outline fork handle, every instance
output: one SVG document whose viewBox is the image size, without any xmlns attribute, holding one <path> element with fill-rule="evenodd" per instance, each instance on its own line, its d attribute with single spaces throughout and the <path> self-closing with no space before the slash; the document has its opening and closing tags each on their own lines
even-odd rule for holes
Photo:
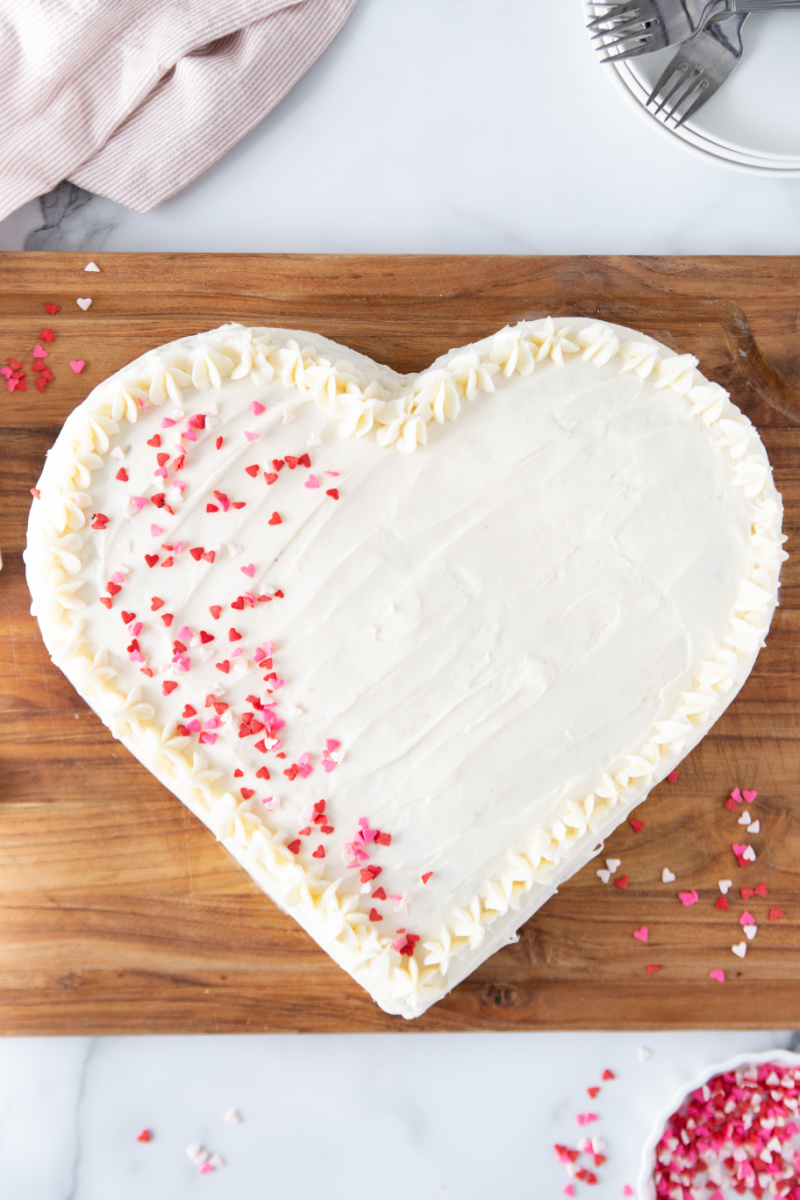
<svg viewBox="0 0 800 1200">
<path fill-rule="evenodd" d="M 800 0 L 727 0 L 726 5 L 728 12 L 732 13 L 800 9 Z M 717 14 L 715 19 L 719 19 L 723 14 Z"/>
</svg>

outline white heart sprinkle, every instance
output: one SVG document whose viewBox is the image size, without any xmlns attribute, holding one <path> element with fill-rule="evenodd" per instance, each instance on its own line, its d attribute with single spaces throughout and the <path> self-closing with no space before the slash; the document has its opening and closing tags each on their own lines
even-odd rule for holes
<svg viewBox="0 0 800 1200">
<path fill-rule="evenodd" d="M 225 1114 L 223 1119 L 226 1124 L 233 1125 L 241 1123 L 241 1117 L 237 1109 L 231 1108 Z"/>
<path fill-rule="evenodd" d="M 99 272 L 100 268 L 91 260 L 84 268 L 84 272 Z"/>
<path fill-rule="evenodd" d="M 662 872 L 662 883 L 670 883 L 674 881 L 676 877 L 668 868 L 664 868 Z"/>
<path fill-rule="evenodd" d="M 596 873 L 601 880 L 604 884 L 608 884 L 611 878 L 611 872 L 607 870 L 602 869 L 598 869 Z"/>
<path fill-rule="evenodd" d="M 593 1137 L 591 1140 L 591 1145 L 593 1153 L 598 1154 L 602 1153 L 606 1146 L 605 1141 L 599 1137 Z"/>
<path fill-rule="evenodd" d="M 742 959 L 745 957 L 747 950 L 747 942 L 741 942 L 731 947 L 733 953 Z"/>
<path fill-rule="evenodd" d="M 750 942 L 756 936 L 757 930 L 757 925 L 747 925 L 743 927 L 743 931 Z"/>
<path fill-rule="evenodd" d="M 732 880 L 719 880 L 718 885 L 720 890 L 723 895 L 726 895 L 732 886 Z"/>
<path fill-rule="evenodd" d="M 621 864 L 621 860 L 615 859 L 606 859 L 606 864 L 608 869 L 612 874 L 617 871 Z"/>
<path fill-rule="evenodd" d="M 212 400 L 205 405 L 204 410 L 202 410 L 204 414 L 209 415 L 218 416 L 218 407 L 216 401 Z"/>
<path fill-rule="evenodd" d="M 214 655 L 214 651 L 208 646 L 202 646 L 198 648 L 198 653 L 200 657 L 204 662 L 208 662 Z"/>
<path fill-rule="evenodd" d="M 760 831 L 760 821 L 754 821 L 749 825 L 748 833 L 753 834 L 758 834 Z"/>
<path fill-rule="evenodd" d="M 322 444 L 322 440 L 320 436 L 315 432 L 311 434 L 311 435 L 307 441 L 307 447 L 312 448 L 316 447 Z"/>
<path fill-rule="evenodd" d="M 638 1046 L 636 1051 L 639 1062 L 645 1062 L 651 1057 L 652 1051 L 648 1048 L 644 1046 Z"/>
<path fill-rule="evenodd" d="M 79 307 L 84 311 L 88 310 L 92 303 L 92 298 L 77 298 L 76 302 Z"/>
<path fill-rule="evenodd" d="M 587 1151 L 591 1145 L 590 1139 L 586 1137 L 583 1138 L 578 1141 L 578 1150 L 583 1153 Z"/>
<path fill-rule="evenodd" d="M 234 557 L 241 553 L 244 547 L 237 545 L 233 544 L 229 544 L 227 548 L 228 548 L 229 554 Z"/>
<path fill-rule="evenodd" d="M 738 820 L 738 824 L 743 825 L 749 825 L 751 822 L 751 818 L 749 812 L 745 811 L 741 814 Z"/>
<path fill-rule="evenodd" d="M 205 427 L 210 430 L 216 428 L 219 423 L 219 421 L 216 417 L 212 416 L 207 416 L 205 422 Z"/>
<path fill-rule="evenodd" d="M 742 859 L 746 861 L 755 862 L 756 860 L 756 855 L 752 845 L 747 845 L 742 855 Z"/>
<path fill-rule="evenodd" d="M 225 1161 L 223 1157 L 218 1153 L 214 1153 L 209 1160 L 210 1165 L 215 1168 L 219 1168 L 225 1165 Z"/>
<path fill-rule="evenodd" d="M 124 460 L 126 456 L 124 451 L 119 447 L 115 447 L 110 453 L 110 457 L 120 460 Z"/>
<path fill-rule="evenodd" d="M 282 423 L 285 425 L 289 425 L 296 419 L 294 414 L 287 409 L 282 410 Z"/>
<path fill-rule="evenodd" d="M 249 769 L 252 764 L 252 760 L 240 760 L 235 763 L 235 768 L 244 772 Z"/>
<path fill-rule="evenodd" d="M 291 705 L 287 710 L 287 715 L 290 717 L 295 717 L 303 715 L 303 710 L 300 706 L 296 705 Z"/>
</svg>

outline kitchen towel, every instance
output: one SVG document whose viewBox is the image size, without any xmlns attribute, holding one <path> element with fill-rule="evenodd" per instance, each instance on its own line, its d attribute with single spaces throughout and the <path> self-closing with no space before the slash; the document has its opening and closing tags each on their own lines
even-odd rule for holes
<svg viewBox="0 0 800 1200">
<path fill-rule="evenodd" d="M 335 36 L 357 0 L 0 0 L 0 44 L 3 48 L 3 68 L 0 77 L 0 145 L 4 151 L 0 175 L 0 219 L 64 179 L 140 212 L 147 212 L 185 186 L 235 144 L 277 104 Z"/>
</svg>

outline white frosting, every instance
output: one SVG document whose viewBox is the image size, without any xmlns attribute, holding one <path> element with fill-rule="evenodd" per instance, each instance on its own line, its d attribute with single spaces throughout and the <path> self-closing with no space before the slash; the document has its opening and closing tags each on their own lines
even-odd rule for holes
<svg viewBox="0 0 800 1200">
<path fill-rule="evenodd" d="M 31 512 L 26 566 L 36 614 L 52 657 L 119 739 L 210 827 L 264 889 L 390 1012 L 416 1017 L 507 940 L 700 739 L 743 684 L 770 624 L 782 560 L 781 505 L 759 435 L 720 387 L 703 379 L 692 356 L 678 356 L 641 334 L 576 318 L 525 323 L 444 356 L 423 374 L 404 377 L 311 333 L 226 326 L 152 351 L 101 384 L 68 419 L 46 463 Z M 238 737 L 243 711 L 265 724 L 249 694 L 268 704 L 284 727 Z M 305 454 L 312 464 L 274 470 L 270 461 Z M 381 876 L 362 884 L 360 871 L 380 866 Z M 110 609 L 98 602 L 117 578 Z M 391 845 L 377 844 L 370 830 L 391 835 Z"/>
</svg>

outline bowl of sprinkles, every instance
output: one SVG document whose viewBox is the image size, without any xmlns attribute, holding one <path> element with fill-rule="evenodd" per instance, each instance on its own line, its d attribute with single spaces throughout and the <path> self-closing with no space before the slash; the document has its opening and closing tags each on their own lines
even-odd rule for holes
<svg viewBox="0 0 800 1200">
<path fill-rule="evenodd" d="M 706 1070 L 701 1077 L 680 1092 L 658 1122 L 643 1152 L 638 1188 L 639 1200 L 730 1200 L 735 1197 L 800 1200 L 800 1054 L 778 1049 L 761 1054 L 743 1054 Z"/>
</svg>

